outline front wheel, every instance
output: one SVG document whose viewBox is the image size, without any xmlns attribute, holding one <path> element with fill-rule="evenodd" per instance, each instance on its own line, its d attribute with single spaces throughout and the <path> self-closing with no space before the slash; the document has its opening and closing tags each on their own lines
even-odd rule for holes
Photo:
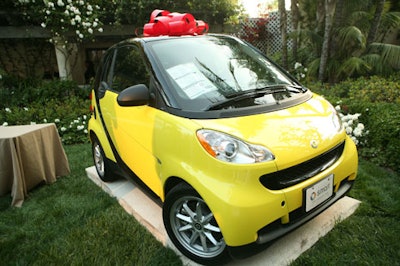
<svg viewBox="0 0 400 266">
<path fill-rule="evenodd" d="M 167 196 L 163 208 L 163 219 L 168 234 L 171 240 L 178 249 L 187 257 L 198 263 L 209 265 L 210 264 L 222 264 L 229 259 L 228 251 L 220 229 L 215 219 L 213 214 L 205 202 L 195 190 L 186 184 L 180 184 L 171 190 Z"/>
</svg>

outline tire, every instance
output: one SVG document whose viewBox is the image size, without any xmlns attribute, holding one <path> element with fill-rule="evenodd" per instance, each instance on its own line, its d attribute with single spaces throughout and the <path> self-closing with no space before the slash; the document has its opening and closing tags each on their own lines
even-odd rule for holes
<svg viewBox="0 0 400 266">
<path fill-rule="evenodd" d="M 102 147 L 99 142 L 97 138 L 94 138 L 92 144 L 92 151 L 94 164 L 98 175 L 102 181 L 107 182 L 109 182 L 115 180 L 115 178 L 110 171 L 108 166 L 107 165 L 106 158 Z"/>
<path fill-rule="evenodd" d="M 184 255 L 198 263 L 206 265 L 222 265 L 230 259 L 229 253 L 220 229 L 211 211 L 205 202 L 195 190 L 186 184 L 182 183 L 172 189 L 168 194 L 164 203 L 163 210 L 163 219 L 166 230 L 171 240 L 174 244 Z"/>
</svg>

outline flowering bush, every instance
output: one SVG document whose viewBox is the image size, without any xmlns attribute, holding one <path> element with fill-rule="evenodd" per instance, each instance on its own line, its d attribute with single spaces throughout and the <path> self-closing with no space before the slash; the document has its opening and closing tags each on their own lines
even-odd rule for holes
<svg viewBox="0 0 400 266">
<path fill-rule="evenodd" d="M 12 83 L 8 81 L 4 84 L 0 84 L 0 98 L 2 99 L 0 103 L 0 126 L 23 125 L 45 123 L 54 123 L 64 144 L 82 143 L 88 141 L 87 132 L 87 123 L 89 116 L 89 107 L 90 103 L 88 98 L 89 92 L 87 89 L 79 88 L 74 82 L 68 81 L 51 81 L 51 82 L 23 80 Z"/>
<path fill-rule="evenodd" d="M 346 132 L 351 138 L 357 146 L 360 145 L 364 144 L 365 140 L 364 136 L 368 134 L 368 131 L 365 130 L 365 127 L 363 123 L 359 122 L 359 118 L 361 115 L 360 113 L 352 114 L 343 114 L 340 105 L 337 105 L 335 108 L 338 112 L 342 122 L 344 128 Z"/>
<path fill-rule="evenodd" d="M 308 69 L 301 64 L 302 63 L 296 62 L 294 65 L 294 75 L 300 82 L 300 80 L 304 80 L 306 78 L 306 74 L 308 71 Z"/>
<path fill-rule="evenodd" d="M 50 41 L 57 41 L 67 35 L 65 33 L 72 34 L 79 41 L 92 36 L 95 31 L 103 32 L 102 23 L 99 19 L 101 7 L 96 4 L 96 0 L 45 0 L 19 0 L 14 2 L 17 9 L 24 10 L 24 15 L 29 16 L 36 16 L 36 21 L 41 20 L 40 25 L 44 28 L 48 28 L 51 32 L 53 37 Z M 62 40 L 67 43 L 67 39 Z"/>
<path fill-rule="evenodd" d="M 89 117 L 87 105 L 88 106 L 90 102 L 81 100 L 75 97 L 74 97 L 69 101 L 61 103 L 52 100 L 48 104 L 44 105 L 34 103 L 28 106 L 22 107 L 14 106 L 16 107 L 8 107 L 0 110 L 0 126 L 25 125 L 29 124 L 50 123 L 55 123 L 62 141 L 65 144 L 83 143 L 88 141 L 87 133 L 87 125 Z M 77 103 L 85 107 L 76 108 Z"/>
</svg>

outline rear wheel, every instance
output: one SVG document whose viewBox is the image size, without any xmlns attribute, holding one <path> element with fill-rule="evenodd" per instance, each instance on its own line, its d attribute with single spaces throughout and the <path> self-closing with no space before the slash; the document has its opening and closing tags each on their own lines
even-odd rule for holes
<svg viewBox="0 0 400 266">
<path fill-rule="evenodd" d="M 102 147 L 99 142 L 97 138 L 94 138 L 93 142 L 92 143 L 92 151 L 94 163 L 98 175 L 102 181 L 107 182 L 112 181 L 116 178 L 112 175 L 111 174 L 108 167 L 107 168 L 106 158 Z"/>
<path fill-rule="evenodd" d="M 219 227 L 215 219 L 213 214 L 205 202 L 195 190 L 186 184 L 181 184 L 173 188 L 167 196 L 163 208 L 163 218 L 166 229 L 170 238 L 176 247 L 186 256 L 196 262 L 203 264 L 221 264 L 228 261 L 229 257 L 226 245 Z"/>
</svg>

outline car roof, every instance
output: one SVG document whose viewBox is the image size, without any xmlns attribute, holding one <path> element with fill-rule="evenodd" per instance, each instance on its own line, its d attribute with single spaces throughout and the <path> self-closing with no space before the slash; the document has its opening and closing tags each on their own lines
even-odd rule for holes
<svg viewBox="0 0 400 266">
<path fill-rule="evenodd" d="M 190 38 L 206 38 L 211 36 L 216 37 L 218 36 L 233 37 L 228 35 L 222 34 L 216 34 L 212 33 L 212 34 L 192 35 L 171 36 L 164 35 L 160 36 L 156 36 L 146 37 L 143 36 L 139 37 L 135 37 L 124 40 L 120 42 L 113 46 L 118 46 L 130 43 L 148 43 L 156 41 L 168 40 L 171 39 Z"/>
</svg>

